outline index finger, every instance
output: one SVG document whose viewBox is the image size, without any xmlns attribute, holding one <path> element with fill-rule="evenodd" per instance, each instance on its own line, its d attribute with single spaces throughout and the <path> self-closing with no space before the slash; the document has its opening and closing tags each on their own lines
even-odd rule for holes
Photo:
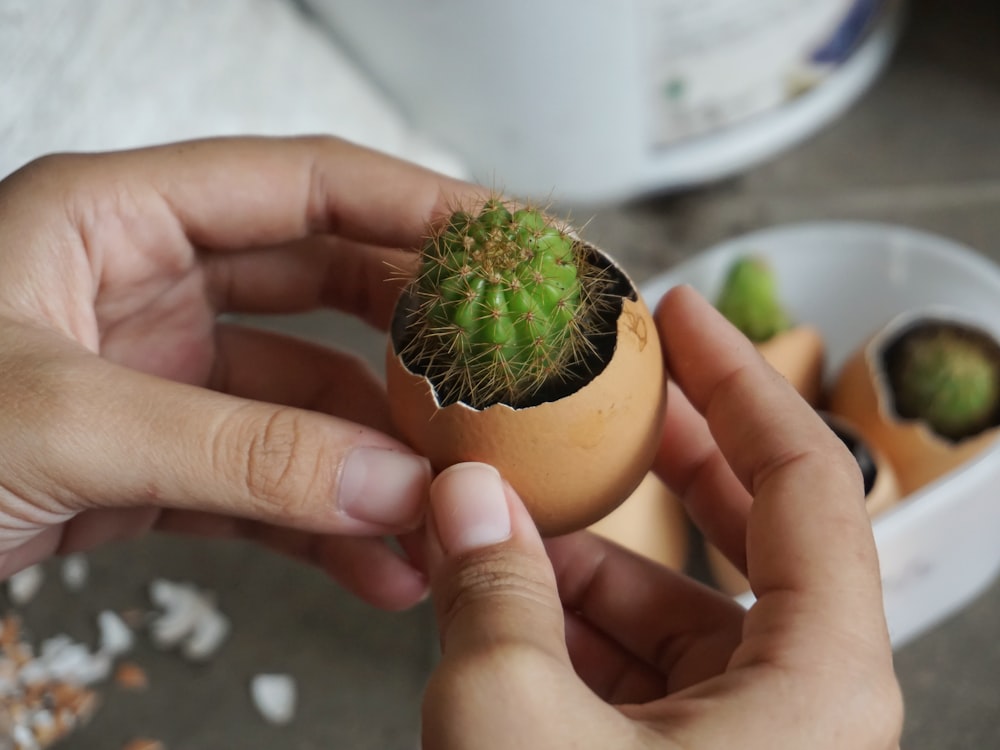
<svg viewBox="0 0 1000 750">
<path fill-rule="evenodd" d="M 128 185 L 133 179 L 152 186 L 163 198 L 193 244 L 207 249 L 235 249 L 286 242 L 315 234 L 335 234 L 355 240 L 392 247 L 414 247 L 423 239 L 428 223 L 443 215 L 455 202 L 476 193 L 473 186 L 376 151 L 332 137 L 315 136 L 290 138 L 232 137 L 189 141 L 102 155 L 101 173 Z"/>
<path fill-rule="evenodd" d="M 748 521 L 747 538 L 748 577 L 759 600 L 772 593 L 789 593 L 810 599 L 809 616 L 823 618 L 829 624 L 846 618 L 859 619 L 865 613 L 882 617 L 881 594 L 876 552 L 870 522 L 864 507 L 864 491 L 858 467 L 843 444 L 781 376 L 766 364 L 749 341 L 691 288 L 681 287 L 670 291 L 659 308 L 657 320 L 671 373 L 696 409 L 702 413 L 723 456 L 754 498 Z"/>
</svg>

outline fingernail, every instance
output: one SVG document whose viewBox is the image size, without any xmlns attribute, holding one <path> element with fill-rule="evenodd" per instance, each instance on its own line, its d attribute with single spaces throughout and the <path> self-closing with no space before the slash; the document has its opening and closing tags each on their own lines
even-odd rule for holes
<svg viewBox="0 0 1000 750">
<path fill-rule="evenodd" d="M 681 283 L 676 285 L 672 292 L 686 296 L 691 304 L 698 306 L 708 304 L 706 299 L 703 294 L 699 291 L 690 283 Z"/>
<path fill-rule="evenodd" d="M 419 517 L 431 477 L 430 463 L 426 458 L 396 451 L 365 446 L 352 449 L 345 460 L 339 483 L 337 503 L 342 512 L 357 520 L 392 527 L 409 527 Z"/>
<path fill-rule="evenodd" d="M 435 525 L 442 545 L 447 552 L 458 553 L 502 542 L 511 536 L 511 519 L 503 483 L 498 471 L 490 465 L 479 463 L 462 463 L 448 468 L 437 477 L 431 487 L 431 504 Z"/>
<path fill-rule="evenodd" d="M 701 314 L 708 314 L 709 312 L 715 317 L 722 319 L 724 318 L 715 306 L 697 289 L 689 283 L 679 284 L 678 287 L 687 298 L 687 303 L 698 309 Z"/>
</svg>

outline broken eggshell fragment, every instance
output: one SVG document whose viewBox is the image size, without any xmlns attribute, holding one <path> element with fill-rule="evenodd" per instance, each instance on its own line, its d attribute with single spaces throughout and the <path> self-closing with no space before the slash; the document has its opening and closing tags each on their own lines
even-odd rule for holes
<svg viewBox="0 0 1000 750">
<path fill-rule="evenodd" d="M 859 430 L 841 417 L 827 412 L 820 412 L 825 422 L 843 442 L 855 459 L 861 472 L 864 485 L 866 510 L 872 519 L 897 503 L 902 494 L 894 469 L 885 454 L 876 446 L 864 438 Z M 746 578 L 715 545 L 706 544 L 706 562 L 718 588 L 732 595 L 737 595 L 748 591 L 750 587 Z"/>
<path fill-rule="evenodd" d="M 602 250 L 573 236 L 581 251 L 608 275 L 616 300 L 606 316 L 606 329 L 596 337 L 596 353 L 585 372 L 575 372 L 571 381 L 543 391 L 531 401 L 516 408 L 500 402 L 477 410 L 461 400 L 442 405 L 432 382 L 413 362 L 404 362 L 406 319 L 416 303 L 411 288 L 404 290 L 394 314 L 386 359 L 386 380 L 392 419 L 405 440 L 418 452 L 428 457 L 437 472 L 457 462 L 480 461 L 494 465 L 518 492 L 543 535 L 556 535 L 587 527 L 621 504 L 637 488 L 650 467 L 660 439 L 666 394 L 666 380 L 656 327 L 632 280 Z"/>
<path fill-rule="evenodd" d="M 934 308 L 898 316 L 877 332 L 851 356 L 841 369 L 831 391 L 829 410 L 855 425 L 871 444 L 879 446 L 895 469 L 903 495 L 912 493 L 979 454 L 997 438 L 1000 415 L 994 408 L 987 428 L 956 439 L 937 434 L 925 420 L 900 416 L 887 369 L 890 355 L 905 336 L 931 328 L 944 328 L 959 332 L 981 343 L 1000 369 L 1000 344 L 985 329 L 956 310 Z"/>
</svg>

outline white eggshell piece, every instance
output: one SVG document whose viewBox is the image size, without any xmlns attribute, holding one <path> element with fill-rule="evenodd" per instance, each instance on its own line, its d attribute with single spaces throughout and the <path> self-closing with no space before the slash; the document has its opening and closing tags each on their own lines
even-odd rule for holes
<svg viewBox="0 0 1000 750">
<path fill-rule="evenodd" d="M 100 650 L 113 658 L 120 656 L 130 651 L 134 647 L 135 638 L 132 631 L 120 616 L 109 610 L 104 610 L 98 616 Z"/>
<path fill-rule="evenodd" d="M 178 583 L 159 579 L 150 584 L 150 598 L 164 611 L 151 625 L 151 636 L 155 644 L 162 648 L 180 647 L 182 653 L 186 658 L 199 661 L 210 658 L 219 648 L 230 632 L 230 621 L 216 608 L 213 596 L 189 584 Z"/>
<path fill-rule="evenodd" d="M 43 642 L 37 662 L 46 680 L 59 681 L 80 685 L 89 685 L 106 679 L 110 672 L 112 664 L 111 656 L 100 652 L 93 653 L 83 644 L 72 641 L 68 636 L 60 635 L 49 639 Z"/>
<path fill-rule="evenodd" d="M 68 590 L 76 592 L 81 590 L 86 584 L 89 577 L 89 560 L 83 555 L 77 554 L 67 556 L 62 562 L 60 573 L 63 583 Z"/>
<path fill-rule="evenodd" d="M 207 606 L 205 602 L 193 586 L 174 583 L 160 579 L 153 582 L 151 586 L 151 599 L 164 611 L 151 625 L 150 634 L 155 644 L 160 647 L 169 648 L 177 645 L 191 633 Z"/>
<path fill-rule="evenodd" d="M 270 723 L 278 725 L 288 724 L 294 717 L 297 697 L 297 690 L 295 680 L 288 674 L 257 674 L 251 681 L 251 695 L 256 708 L 264 719 Z"/>
<path fill-rule="evenodd" d="M 229 620 L 215 609 L 206 609 L 198 620 L 189 636 L 182 645 L 182 653 L 186 658 L 197 661 L 205 660 L 214 655 L 224 642 L 228 635 L 231 628 Z"/>
<path fill-rule="evenodd" d="M 39 592 L 44 582 L 44 572 L 41 565 L 36 564 L 17 572 L 7 580 L 7 592 L 11 603 L 17 606 L 23 606 L 30 602 Z"/>
</svg>

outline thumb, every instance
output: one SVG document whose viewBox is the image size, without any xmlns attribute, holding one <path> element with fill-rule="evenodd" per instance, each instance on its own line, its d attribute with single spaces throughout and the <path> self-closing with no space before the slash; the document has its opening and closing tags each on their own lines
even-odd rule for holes
<svg viewBox="0 0 1000 750">
<path fill-rule="evenodd" d="M 34 432 L 45 445 L 38 461 L 38 481 L 71 512 L 100 507 L 152 506 L 217 513 L 322 533 L 385 534 L 416 528 L 422 517 L 431 475 L 429 462 L 392 438 L 376 430 L 324 414 L 240 398 L 149 376 L 93 358 L 73 370 L 73 383 L 66 387 L 53 419 L 36 419 Z M 39 429 L 48 421 L 51 429 Z"/>
<path fill-rule="evenodd" d="M 545 652 L 568 664 L 562 606 L 559 598 L 554 572 L 534 523 L 518 497 L 493 467 L 480 463 L 462 463 L 446 469 L 431 484 L 428 526 L 428 563 L 433 598 L 437 612 L 444 656 L 450 659 L 489 654 L 499 644 Z"/>
</svg>

